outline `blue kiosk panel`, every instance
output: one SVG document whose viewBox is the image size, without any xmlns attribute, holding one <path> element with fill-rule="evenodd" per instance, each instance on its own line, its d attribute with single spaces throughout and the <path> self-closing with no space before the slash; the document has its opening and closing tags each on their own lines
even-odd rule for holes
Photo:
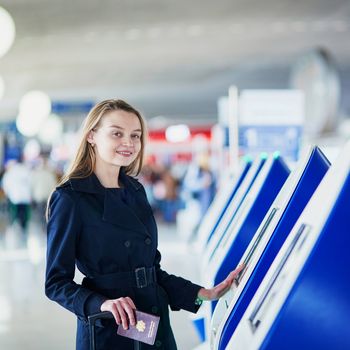
<svg viewBox="0 0 350 350">
<path fill-rule="evenodd" d="M 234 306 L 226 322 L 220 338 L 219 349 L 225 349 L 233 333 L 241 319 L 245 311 L 261 282 L 289 233 L 292 229 L 298 218 L 326 173 L 330 165 L 329 161 L 317 146 L 312 151 L 299 180 L 290 199 L 259 260 Z M 247 267 L 249 262 L 263 235 L 272 219 L 276 209 L 272 208 L 270 215 L 258 236 L 256 237 L 256 241 L 245 259 L 244 263 Z M 235 282 L 237 286 L 244 271 L 244 269 L 237 278 Z"/>
<path fill-rule="evenodd" d="M 230 202 L 228 206 L 216 228 L 212 233 L 211 239 L 208 243 L 204 252 L 203 259 L 202 267 L 206 272 L 207 268 L 207 265 L 211 263 L 211 260 L 219 244 L 223 237 L 227 232 L 228 228 L 234 219 L 236 214 L 238 211 L 245 198 L 254 184 L 257 177 L 259 176 L 260 172 L 267 160 L 265 153 L 260 155 L 262 156 L 256 158 L 250 167 L 240 186 L 237 190 L 235 195 Z"/>
<path fill-rule="evenodd" d="M 207 239 L 206 245 L 209 242 L 212 237 L 212 236 L 220 222 L 230 203 L 233 198 L 251 166 L 252 162 L 250 160 L 246 160 L 244 164 L 243 168 L 236 181 L 234 185 L 228 200 L 224 205 L 214 225 L 210 230 L 210 233 Z"/>
<path fill-rule="evenodd" d="M 350 222 L 350 175 L 348 175 L 341 192 L 321 232 L 320 236 L 285 302 L 262 345 L 260 349 L 316 349 L 320 350 L 337 349 L 350 349 L 350 334 L 349 330 L 350 308 L 350 276 L 349 272 L 350 260 L 349 248 L 350 244 L 350 236 L 349 232 Z"/>
<path fill-rule="evenodd" d="M 274 158 L 273 162 L 269 171 L 254 202 L 246 216 L 231 246 L 228 248 L 227 253 L 215 277 L 215 284 L 219 283 L 226 278 L 229 273 L 235 268 L 250 242 L 253 236 L 274 200 L 287 178 L 290 172 L 287 165 L 280 156 Z"/>
<path fill-rule="evenodd" d="M 226 349 L 244 350 L 248 349 L 326 349 L 350 349 L 350 336 L 348 323 L 350 312 L 350 276 L 349 272 L 350 260 L 349 248 L 350 244 L 349 228 L 350 224 L 350 143 L 349 141 L 332 166 L 327 172 L 297 221 L 270 267 L 231 337 Z"/>
<path fill-rule="evenodd" d="M 287 178 L 290 172 L 288 167 L 280 156 L 275 156 L 257 195 L 254 202 L 250 207 L 236 233 L 232 242 L 228 242 L 230 233 L 230 229 L 236 229 L 236 227 L 228 229 L 227 235 L 224 239 L 223 246 L 227 245 L 226 254 L 221 263 L 216 273 L 214 280 L 214 286 L 224 280 L 227 276 L 237 265 L 259 226 L 274 200 Z M 213 301 L 212 304 L 212 312 L 216 305 L 217 301 Z"/>
<path fill-rule="evenodd" d="M 204 283 L 208 283 L 206 279 L 209 279 L 209 284 L 213 283 L 214 279 L 215 273 L 212 274 L 208 273 L 212 265 L 211 257 L 213 256 L 221 238 L 226 232 L 228 227 L 235 216 L 250 189 L 254 184 L 256 179 L 259 175 L 267 160 L 267 154 L 261 154 L 259 158 L 258 156 L 252 163 L 240 186 L 233 197 L 216 228 L 213 232 L 212 239 L 208 242 L 201 260 L 201 276 Z M 205 322 L 206 326 L 205 328 L 209 331 L 209 325 L 211 314 L 211 303 L 204 304 L 194 320 L 195 327 L 199 330 L 198 325 L 202 325 L 201 321 Z M 202 339 L 206 339 L 207 330 L 206 332 L 200 333 Z"/>
</svg>

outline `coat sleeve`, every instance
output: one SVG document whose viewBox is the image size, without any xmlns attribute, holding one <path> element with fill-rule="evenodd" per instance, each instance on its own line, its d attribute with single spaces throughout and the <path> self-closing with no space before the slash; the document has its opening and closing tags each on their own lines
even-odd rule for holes
<svg viewBox="0 0 350 350">
<path fill-rule="evenodd" d="M 157 250 L 155 261 L 155 263 L 157 274 L 157 282 L 163 287 L 167 294 L 169 299 L 169 304 L 172 310 L 175 311 L 182 309 L 195 313 L 199 310 L 200 305 L 195 304 L 199 291 L 202 287 L 187 280 L 181 277 L 170 274 L 160 268 L 161 253 Z"/>
<path fill-rule="evenodd" d="M 78 200 L 67 190 L 63 188 L 55 190 L 51 198 L 49 208 L 49 218 L 47 228 L 47 258 L 46 269 L 45 292 L 46 296 L 77 315 L 81 319 L 86 321 L 88 315 L 95 313 L 100 312 L 100 306 L 107 298 L 84 287 L 74 282 L 76 252 L 78 239 L 81 228 L 81 218 L 78 209 Z"/>
</svg>

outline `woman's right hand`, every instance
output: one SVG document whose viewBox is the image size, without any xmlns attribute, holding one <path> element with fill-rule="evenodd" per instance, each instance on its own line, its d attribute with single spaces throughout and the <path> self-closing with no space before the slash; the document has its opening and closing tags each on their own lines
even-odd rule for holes
<svg viewBox="0 0 350 350">
<path fill-rule="evenodd" d="M 127 297 L 120 297 L 122 298 L 108 300 L 104 301 L 100 308 L 102 312 L 103 311 L 108 311 L 112 313 L 117 324 L 119 325 L 121 324 L 125 330 L 128 329 L 129 322 L 133 326 L 136 324 L 134 311 L 136 308 L 134 303 L 131 298 Z"/>
</svg>

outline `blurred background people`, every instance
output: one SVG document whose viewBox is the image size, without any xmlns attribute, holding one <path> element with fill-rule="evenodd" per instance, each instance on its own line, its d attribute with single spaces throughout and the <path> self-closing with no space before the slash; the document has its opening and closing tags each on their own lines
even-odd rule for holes
<svg viewBox="0 0 350 350">
<path fill-rule="evenodd" d="M 43 156 L 38 159 L 36 167 L 32 170 L 31 177 L 31 185 L 33 205 L 36 214 L 39 222 L 45 227 L 45 210 L 47 201 L 57 182 L 56 174 L 49 166 L 47 157 Z"/>
<path fill-rule="evenodd" d="M 141 180 L 144 185 L 147 196 L 154 213 L 158 217 L 156 218 L 167 223 L 175 223 L 177 211 L 180 207 L 179 190 L 179 186 L 180 180 L 173 173 L 173 169 L 170 165 L 160 164 L 156 163 L 154 160 L 148 160 L 148 163 L 143 168 L 141 175 Z"/>
<path fill-rule="evenodd" d="M 188 197 L 188 196 L 193 200 L 198 202 L 200 219 L 202 218 L 206 212 L 211 203 L 215 193 L 215 183 L 214 178 L 209 166 L 209 156 L 205 153 L 201 153 L 195 157 L 193 162 L 190 165 L 185 175 L 183 182 L 183 191 L 185 192 L 185 196 Z"/>
<path fill-rule="evenodd" d="M 182 182 L 181 197 L 183 205 L 183 209 L 178 212 L 177 219 L 178 233 L 183 236 L 184 231 L 187 240 L 191 240 L 194 236 L 201 220 L 204 216 L 212 201 L 215 194 L 215 184 L 214 177 L 210 169 L 209 162 L 209 157 L 206 152 L 197 154 L 188 168 L 185 174 Z"/>
<path fill-rule="evenodd" d="M 25 236 L 27 232 L 30 215 L 30 208 L 32 199 L 31 190 L 30 177 L 31 173 L 29 168 L 24 164 L 22 160 L 12 160 L 7 163 L 5 172 L 2 181 L 2 188 L 8 200 L 8 209 L 11 225 L 17 222 L 20 226 L 23 235 Z"/>
</svg>

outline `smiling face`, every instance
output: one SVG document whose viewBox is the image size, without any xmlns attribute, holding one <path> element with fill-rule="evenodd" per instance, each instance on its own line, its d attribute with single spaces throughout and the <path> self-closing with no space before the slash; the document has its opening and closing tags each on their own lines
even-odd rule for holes
<svg viewBox="0 0 350 350">
<path fill-rule="evenodd" d="M 141 148 L 141 143 L 142 127 L 139 119 L 135 114 L 121 110 L 113 110 L 115 111 L 110 111 L 103 116 L 96 128 L 90 132 L 87 140 L 95 148 L 96 162 L 95 166 L 107 168 L 114 167 L 129 166 L 139 155 Z"/>
</svg>

